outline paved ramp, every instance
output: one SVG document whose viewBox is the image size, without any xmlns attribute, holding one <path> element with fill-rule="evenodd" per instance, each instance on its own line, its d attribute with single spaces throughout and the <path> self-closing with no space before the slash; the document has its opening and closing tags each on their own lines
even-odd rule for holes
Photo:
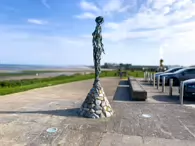
<svg viewBox="0 0 195 146">
<path fill-rule="evenodd" d="M 130 101 L 130 95 L 129 84 L 127 80 L 121 80 L 118 85 L 114 96 L 113 100 L 118 101 Z"/>
</svg>

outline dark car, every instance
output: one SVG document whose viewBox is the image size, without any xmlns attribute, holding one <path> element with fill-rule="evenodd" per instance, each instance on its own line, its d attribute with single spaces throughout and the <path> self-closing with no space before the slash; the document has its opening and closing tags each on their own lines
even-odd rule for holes
<svg viewBox="0 0 195 146">
<path fill-rule="evenodd" d="M 184 98 L 187 99 L 191 100 L 195 100 L 195 79 L 190 79 L 185 81 L 184 82 Z M 180 93 L 180 90 L 179 91 Z"/>
<path fill-rule="evenodd" d="M 160 75 L 160 80 L 161 82 L 164 76 L 165 78 L 165 83 L 168 84 L 170 79 L 173 79 L 173 85 L 177 85 L 177 87 L 180 83 L 180 81 L 183 81 L 195 78 L 195 67 L 186 67 L 188 68 L 184 68 L 177 71 L 173 73 L 168 73 Z"/>
<path fill-rule="evenodd" d="M 183 67 L 173 67 L 175 68 L 171 68 L 167 70 L 164 72 L 159 72 L 155 74 L 155 78 L 157 81 L 158 76 L 169 73 L 173 73 L 181 69 L 183 69 Z"/>
</svg>

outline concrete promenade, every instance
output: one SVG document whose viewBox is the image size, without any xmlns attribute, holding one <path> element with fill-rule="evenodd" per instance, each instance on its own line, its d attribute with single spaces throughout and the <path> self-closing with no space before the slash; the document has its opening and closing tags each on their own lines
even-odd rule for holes
<svg viewBox="0 0 195 146">
<path fill-rule="evenodd" d="M 102 78 L 101 82 L 104 88 L 106 94 L 115 112 L 114 117 L 107 119 L 100 119 L 96 120 L 79 117 L 77 114 L 78 109 L 85 98 L 92 85 L 93 80 L 82 81 L 32 90 L 26 92 L 3 96 L 0 97 L 0 145 L 3 146 L 195 146 L 195 109 L 190 107 L 182 106 L 176 103 L 172 104 L 168 102 L 162 102 L 153 97 L 160 93 L 153 94 L 157 91 L 152 91 L 152 87 L 145 85 L 148 91 L 151 90 L 148 101 L 144 102 L 136 102 L 128 101 L 128 85 L 125 85 L 125 82 L 120 82 L 120 87 L 118 84 L 120 80 L 117 78 Z M 47 132 L 47 128 L 56 127 L 57 131 L 53 133 Z M 117 99 L 119 100 L 113 100 L 113 98 Z"/>
</svg>

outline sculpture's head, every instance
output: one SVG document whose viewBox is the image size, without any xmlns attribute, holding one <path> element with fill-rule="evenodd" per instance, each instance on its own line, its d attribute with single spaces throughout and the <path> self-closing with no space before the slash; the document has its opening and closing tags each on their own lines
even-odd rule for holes
<svg viewBox="0 0 195 146">
<path fill-rule="evenodd" d="M 98 16 L 97 18 L 96 16 L 95 22 L 98 24 L 102 24 L 104 22 L 104 18 L 102 16 Z"/>
</svg>

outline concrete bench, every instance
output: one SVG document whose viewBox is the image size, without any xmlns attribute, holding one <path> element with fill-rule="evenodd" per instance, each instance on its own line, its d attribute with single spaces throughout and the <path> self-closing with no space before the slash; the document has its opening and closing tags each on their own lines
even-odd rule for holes
<svg viewBox="0 0 195 146">
<path fill-rule="evenodd" d="M 128 80 L 129 81 L 130 93 L 132 100 L 143 101 L 145 101 L 147 98 L 147 93 L 143 88 L 139 82 L 140 81 L 138 81 L 134 78 L 133 77 L 129 77 Z"/>
</svg>

